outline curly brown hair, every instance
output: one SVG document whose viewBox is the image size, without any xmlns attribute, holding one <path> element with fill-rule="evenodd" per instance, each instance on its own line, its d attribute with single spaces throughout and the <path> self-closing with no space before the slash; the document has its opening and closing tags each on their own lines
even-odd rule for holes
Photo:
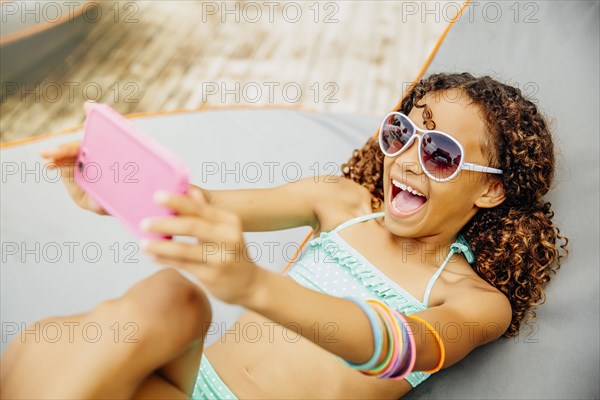
<svg viewBox="0 0 600 400">
<path fill-rule="evenodd" d="M 408 115 L 413 107 L 422 107 L 418 102 L 427 94 L 456 89 L 467 95 L 471 102 L 481 110 L 489 136 L 489 143 L 483 147 L 491 165 L 501 168 L 505 173 L 500 178 L 507 198 L 501 205 L 487 209 L 479 209 L 475 216 L 462 228 L 461 233 L 477 256 L 472 268 L 484 279 L 504 294 L 510 301 L 512 308 L 512 321 L 503 336 L 510 337 L 518 334 L 522 322 L 526 316 L 535 317 L 534 307 L 545 302 L 545 288 L 560 266 L 561 259 L 566 256 L 568 239 L 560 235 L 560 231 L 552 222 L 553 212 L 550 204 L 542 198 L 549 190 L 554 177 L 555 165 L 553 140 L 547 124 L 534 103 L 524 98 L 519 89 L 501 83 L 487 76 L 477 78 L 468 73 L 456 74 L 434 74 L 416 83 L 403 98 L 398 110 Z M 341 166 L 343 175 L 366 187 L 372 193 L 372 209 L 377 210 L 383 202 L 383 164 L 384 156 L 379 147 L 377 138 L 370 138 L 362 148 L 355 150 L 349 161 Z"/>
</svg>

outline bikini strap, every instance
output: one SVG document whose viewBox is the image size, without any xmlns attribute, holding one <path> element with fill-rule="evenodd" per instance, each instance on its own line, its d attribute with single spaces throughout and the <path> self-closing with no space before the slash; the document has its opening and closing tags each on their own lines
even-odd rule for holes
<svg viewBox="0 0 600 400">
<path fill-rule="evenodd" d="M 427 308 L 431 291 L 433 286 L 447 264 L 454 254 L 462 253 L 470 264 L 473 264 L 475 257 L 468 244 L 462 235 L 458 235 L 457 240 L 450 246 L 450 250 L 442 265 L 437 270 L 430 280 L 426 288 L 423 303 Z M 344 222 L 330 232 L 338 232 L 354 224 L 385 216 L 385 212 L 378 212 L 357 217 Z"/>
<path fill-rule="evenodd" d="M 450 250 L 447 256 L 441 266 L 437 270 L 430 280 L 426 288 L 423 303 L 428 308 L 429 297 L 434 284 L 441 274 L 443 270 L 447 264 L 454 254 L 463 253 L 467 261 L 471 264 L 473 263 L 475 259 L 474 255 L 469 246 L 466 240 L 460 234 L 456 241 L 450 246 Z"/>
<path fill-rule="evenodd" d="M 354 224 L 381 217 L 385 215 L 385 212 L 376 212 L 378 213 L 374 213 L 361 216 L 345 221 L 333 230 L 330 232 L 338 232 Z"/>
</svg>

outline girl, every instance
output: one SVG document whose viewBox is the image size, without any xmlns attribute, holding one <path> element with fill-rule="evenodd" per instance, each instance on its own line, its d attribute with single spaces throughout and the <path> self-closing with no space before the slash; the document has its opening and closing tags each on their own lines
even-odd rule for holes
<svg viewBox="0 0 600 400">
<path fill-rule="evenodd" d="M 123 298 L 95 311 L 97 321 L 114 314 L 138 319 L 143 335 L 127 368 L 107 368 L 113 373 L 86 377 L 89 396 L 110 393 L 128 397 L 173 390 L 195 398 L 400 398 L 436 370 L 453 365 L 475 348 L 500 337 L 516 335 L 527 313 L 544 299 L 544 290 L 566 252 L 566 241 L 552 222 L 551 204 L 544 201 L 554 175 L 554 150 L 549 128 L 533 103 L 523 98 L 519 90 L 486 77 L 476 78 L 467 74 L 435 74 L 417 83 L 404 98 L 398 111 L 385 117 L 377 138 L 372 138 L 343 165 L 343 176 L 334 183 L 309 179 L 270 189 L 227 191 L 210 191 L 193 188 L 187 196 L 158 193 L 155 200 L 175 210 L 178 216 L 144 221 L 143 230 L 197 238 L 197 242 L 155 241 L 141 244 L 158 263 L 191 272 L 216 298 L 248 308 L 232 329 L 251 327 L 260 333 L 251 337 L 229 334 L 204 350 L 201 345 L 212 315 L 204 294 L 177 274 L 162 272 L 133 287 Z M 241 232 L 285 229 L 310 224 L 315 234 L 305 253 L 285 275 L 274 274 L 252 263 L 246 255 Z M 380 318 L 391 309 L 410 322 L 414 346 L 401 357 L 413 359 L 412 371 L 402 379 L 377 379 L 365 364 L 382 365 L 389 357 L 401 359 L 392 335 L 379 334 L 394 325 Z M 42 154 L 61 167 L 73 162 L 77 152 L 77 142 Z M 65 175 L 68 191 L 80 206 L 99 213 L 104 211 Z M 364 299 L 378 299 L 382 306 L 376 314 L 370 313 Z M 121 367 L 125 361 L 111 363 Z"/>
</svg>

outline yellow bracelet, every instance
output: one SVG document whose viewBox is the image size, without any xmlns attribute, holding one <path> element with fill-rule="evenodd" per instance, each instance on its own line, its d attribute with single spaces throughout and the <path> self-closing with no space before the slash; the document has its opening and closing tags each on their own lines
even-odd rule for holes
<svg viewBox="0 0 600 400">
<path fill-rule="evenodd" d="M 445 359 L 445 347 L 441 337 L 438 332 L 434 329 L 432 325 L 423 319 L 417 316 L 413 315 L 407 315 L 406 317 L 422 323 L 428 329 L 432 332 L 434 337 L 437 342 L 440 352 L 440 358 L 438 364 L 433 369 L 425 371 L 421 371 L 423 372 L 431 374 L 439 371 L 442 367 L 444 363 Z"/>
</svg>

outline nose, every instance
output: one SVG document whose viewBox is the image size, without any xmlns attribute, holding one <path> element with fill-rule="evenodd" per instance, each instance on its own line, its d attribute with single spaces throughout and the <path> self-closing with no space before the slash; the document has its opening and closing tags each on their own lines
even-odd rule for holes
<svg viewBox="0 0 600 400">
<path fill-rule="evenodd" d="M 394 162 L 399 168 L 402 174 L 402 177 L 406 176 L 409 174 L 420 176 L 425 175 L 421 165 L 418 154 L 421 141 L 421 135 L 416 134 L 412 142 L 408 144 L 409 147 L 405 149 L 402 153 L 397 156 Z"/>
</svg>

